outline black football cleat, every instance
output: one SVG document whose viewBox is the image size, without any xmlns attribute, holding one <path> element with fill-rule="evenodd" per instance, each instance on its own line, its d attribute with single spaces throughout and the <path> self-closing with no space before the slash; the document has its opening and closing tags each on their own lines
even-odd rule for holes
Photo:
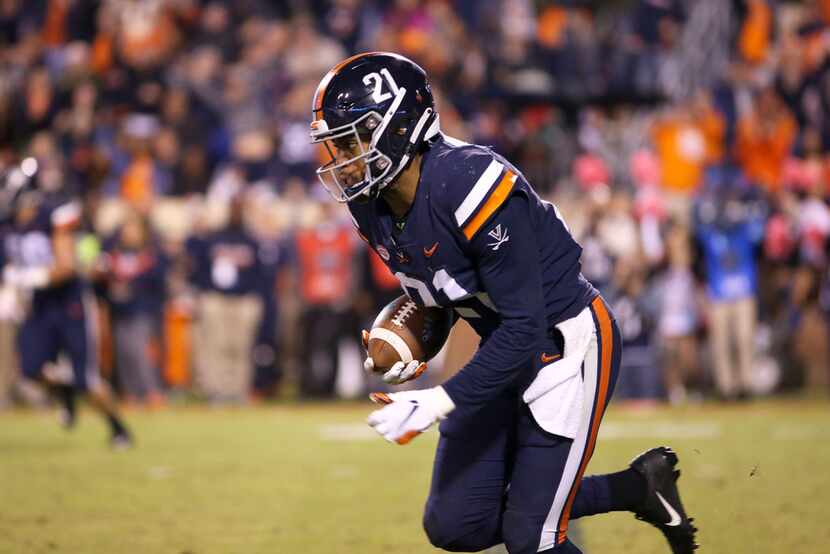
<svg viewBox="0 0 830 554">
<path fill-rule="evenodd" d="M 631 462 L 630 466 L 647 481 L 647 494 L 642 504 L 635 512 L 637 519 L 645 521 L 658 528 L 666 538 L 673 554 L 690 554 L 699 547 L 695 540 L 697 529 L 693 524 L 693 518 L 687 517 L 681 501 L 676 482 L 680 475 L 680 471 L 675 469 L 678 459 L 676 453 L 668 447 L 657 447 L 642 453 Z"/>
<path fill-rule="evenodd" d="M 59 422 L 61 427 L 66 430 L 70 430 L 74 429 L 77 421 L 77 417 L 74 409 L 69 409 L 65 407 L 61 407 L 59 411 Z"/>
<path fill-rule="evenodd" d="M 116 432 L 111 435 L 109 443 L 111 448 L 116 451 L 121 451 L 131 449 L 134 445 L 133 439 L 129 432 L 122 430 L 123 431 Z"/>
</svg>

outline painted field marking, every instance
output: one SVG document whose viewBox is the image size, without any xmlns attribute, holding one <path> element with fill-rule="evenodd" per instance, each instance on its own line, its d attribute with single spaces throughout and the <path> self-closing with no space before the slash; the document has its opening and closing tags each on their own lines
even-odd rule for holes
<svg viewBox="0 0 830 554">
<path fill-rule="evenodd" d="M 600 432 L 600 440 L 670 439 L 717 439 L 724 435 L 724 425 L 718 422 L 704 421 L 690 423 L 663 421 L 645 423 L 633 422 L 619 422 L 612 421 L 601 424 Z M 365 423 L 344 423 L 342 424 L 327 424 L 318 426 L 318 434 L 321 439 L 348 442 L 378 440 L 379 436 Z M 769 436 L 772 440 L 790 441 L 830 439 L 830 429 L 818 425 L 780 424 L 770 428 Z"/>
</svg>

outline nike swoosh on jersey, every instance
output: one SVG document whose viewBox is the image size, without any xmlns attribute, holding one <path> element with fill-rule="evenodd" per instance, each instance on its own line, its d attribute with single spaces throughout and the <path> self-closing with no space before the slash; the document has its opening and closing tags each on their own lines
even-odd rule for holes
<svg viewBox="0 0 830 554">
<path fill-rule="evenodd" d="M 670 521 L 664 524 L 670 526 L 677 526 L 681 524 L 681 517 L 677 511 L 669 504 L 659 492 L 655 491 L 655 493 L 665 509 L 669 513 L 670 517 Z"/>
<path fill-rule="evenodd" d="M 549 355 L 548 354 L 543 352 L 541 355 L 541 359 L 542 363 L 547 364 L 552 362 L 560 358 L 561 358 L 561 354 Z"/>
<path fill-rule="evenodd" d="M 440 243 L 436 242 L 429 248 L 424 247 L 423 249 L 423 253 L 425 257 L 429 258 L 433 256 L 437 249 Z"/>
</svg>

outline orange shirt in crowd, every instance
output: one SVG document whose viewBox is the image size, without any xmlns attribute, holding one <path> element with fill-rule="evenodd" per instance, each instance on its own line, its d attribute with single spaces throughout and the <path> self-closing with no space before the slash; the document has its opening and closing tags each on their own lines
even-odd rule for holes
<svg viewBox="0 0 830 554">
<path fill-rule="evenodd" d="M 537 29 L 537 39 L 539 43 L 549 48 L 556 48 L 562 45 L 564 41 L 568 15 L 567 11 L 562 7 L 553 5 L 544 9 L 539 18 Z"/>
<path fill-rule="evenodd" d="M 736 146 L 736 156 L 748 178 L 769 190 L 773 191 L 778 190 L 781 184 L 782 169 L 796 136 L 797 129 L 795 119 L 788 113 L 782 112 L 774 118 L 767 118 L 762 122 L 759 115 L 753 114 L 741 118 L 738 123 Z"/>
<path fill-rule="evenodd" d="M 125 201 L 139 209 L 149 207 L 152 202 L 154 193 L 153 180 L 153 159 L 148 155 L 139 155 L 132 161 L 123 174 L 121 181 L 121 193 Z"/>
<path fill-rule="evenodd" d="M 332 226 L 324 225 L 309 229 L 302 230 L 297 234 L 296 241 L 300 273 L 299 277 L 302 296 L 304 301 L 311 304 L 328 304 L 340 302 L 350 295 L 353 282 L 353 261 L 357 245 L 354 240 L 352 230 L 347 226 Z"/>
<path fill-rule="evenodd" d="M 380 257 L 373 249 L 369 249 L 369 253 L 372 279 L 376 286 L 382 290 L 387 291 L 400 288 L 400 283 Z"/>
<path fill-rule="evenodd" d="M 712 164 L 720 162 L 723 158 L 725 141 L 726 122 L 720 113 L 713 109 L 708 109 L 699 119 L 698 124 L 704 137 L 705 149 L 704 160 L 705 164 Z"/>
<path fill-rule="evenodd" d="M 660 160 L 662 186 L 673 192 L 690 193 L 700 185 L 705 165 L 719 162 L 723 156 L 724 135 L 726 126 L 723 117 L 713 108 L 700 108 L 694 111 L 689 107 L 683 107 L 673 114 L 657 122 L 652 131 L 656 152 Z"/>
<path fill-rule="evenodd" d="M 68 0 L 49 0 L 47 7 L 42 33 L 42 38 L 45 45 L 52 47 L 59 46 L 65 42 L 66 38 L 66 21 L 69 9 L 69 4 Z"/>
<path fill-rule="evenodd" d="M 660 159 L 662 171 L 661 180 L 663 187 L 675 191 L 691 191 L 698 186 L 702 175 L 702 164 L 705 154 L 705 145 L 703 135 L 697 127 L 688 123 L 667 120 L 657 124 L 654 129 L 654 140 L 657 153 Z"/>
<path fill-rule="evenodd" d="M 128 64 L 135 67 L 145 67 L 157 64 L 170 54 L 178 41 L 179 35 L 173 15 L 160 3 L 136 3 L 122 5 L 119 21 L 119 32 L 116 43 L 121 58 Z"/>
<path fill-rule="evenodd" d="M 703 134 L 699 128 L 689 123 L 667 120 L 657 124 L 654 129 L 654 141 L 657 153 L 661 163 L 661 183 L 665 188 L 676 191 L 690 191 L 697 187 L 702 175 L 702 163 L 705 156 L 705 144 Z"/>
<path fill-rule="evenodd" d="M 773 19 L 771 9 L 766 0 L 751 0 L 748 4 L 748 12 L 740 33 L 738 46 L 743 59 L 751 63 L 761 63 L 766 60 L 769 50 Z"/>
</svg>

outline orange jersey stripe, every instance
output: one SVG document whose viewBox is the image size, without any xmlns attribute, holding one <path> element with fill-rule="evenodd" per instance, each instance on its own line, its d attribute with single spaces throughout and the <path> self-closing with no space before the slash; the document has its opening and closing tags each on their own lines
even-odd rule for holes
<svg viewBox="0 0 830 554">
<path fill-rule="evenodd" d="M 318 112 L 322 108 L 323 98 L 327 87 L 332 78 L 339 73 L 340 70 L 349 63 L 356 59 L 372 54 L 375 54 L 379 52 L 366 52 L 354 55 L 342 61 L 332 68 L 324 77 L 319 84 L 314 96 L 313 105 L 314 112 Z M 318 119 L 322 118 L 322 114 L 316 114 Z"/>
<path fill-rule="evenodd" d="M 569 495 L 564 508 L 556 542 L 559 544 L 565 541 L 572 506 L 582 478 L 595 449 L 597 437 L 601 421 L 604 414 L 610 379 L 613 342 L 612 326 L 610 317 L 603 301 L 600 297 L 596 297 L 592 304 L 599 326 L 599 341 L 601 348 L 600 372 L 598 376 L 598 389 L 594 415 L 582 460 L 575 479 L 575 484 Z"/>
<path fill-rule="evenodd" d="M 470 240 L 503 203 L 512 191 L 517 175 L 507 170 L 499 183 L 492 192 L 484 204 L 475 216 L 464 226 L 463 231 L 467 239 Z"/>
</svg>

